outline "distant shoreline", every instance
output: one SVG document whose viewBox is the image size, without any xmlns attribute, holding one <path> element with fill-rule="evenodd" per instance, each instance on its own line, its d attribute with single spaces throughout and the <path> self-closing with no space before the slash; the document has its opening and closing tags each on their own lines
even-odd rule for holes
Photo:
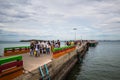
<svg viewBox="0 0 120 80">
<path fill-rule="evenodd" d="M 120 42 L 120 40 L 95 40 L 99 42 Z M 48 41 L 48 40 L 35 40 L 34 38 L 33 40 L 20 40 L 20 42 L 30 42 L 30 41 Z M 67 41 L 67 40 L 61 40 L 61 41 Z M 68 41 L 70 41 L 68 40 Z M 51 41 L 51 40 L 50 40 Z"/>
<path fill-rule="evenodd" d="M 34 39 L 30 40 L 20 40 L 20 42 L 26 42 L 37 41 L 45 41 L 43 40 L 39 40 Z"/>
<path fill-rule="evenodd" d="M 31 39 L 31 40 L 20 40 L 20 41 L 0 41 L 0 42 L 31 42 L 31 41 L 48 41 L 48 40 L 35 40 L 35 39 Z M 99 42 L 120 42 L 120 40 L 95 40 Z M 67 40 L 60 40 L 60 41 L 67 41 Z M 52 41 L 51 39 L 50 41 Z M 69 41 L 69 40 L 68 40 Z"/>
</svg>

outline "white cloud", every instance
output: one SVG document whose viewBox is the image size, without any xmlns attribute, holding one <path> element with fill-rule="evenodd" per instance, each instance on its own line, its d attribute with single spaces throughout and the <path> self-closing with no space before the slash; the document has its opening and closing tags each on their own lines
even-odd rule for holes
<svg viewBox="0 0 120 80">
<path fill-rule="evenodd" d="M 87 38 L 92 39 L 91 35 L 92 36 L 94 36 L 94 39 L 99 39 L 99 35 L 102 35 L 111 36 L 111 39 L 113 35 L 120 35 L 120 26 L 119 28 L 120 22 L 120 7 L 119 9 L 120 0 L 89 0 L 63 0 L 65 1 L 57 0 L 44 0 L 46 1 L 40 0 L 10 0 L 12 1 L 6 0 L 1 0 L 0 3 L 0 18 L 1 16 L 0 25 L 0 29 L 6 31 L 13 33 L 12 32 L 28 36 L 40 36 L 38 37 L 45 36 L 51 36 L 52 34 L 52 37 L 47 37 L 50 39 L 73 39 L 74 35 L 74 33 L 72 29 L 75 27 L 79 30 L 77 30 L 78 40 L 79 38 L 79 36 L 83 35 L 87 40 Z M 43 39 L 46 39 L 46 37 L 43 37 Z M 116 39 L 120 39 L 120 38 L 116 37 Z M 107 39 L 103 37 L 102 39 Z"/>
</svg>

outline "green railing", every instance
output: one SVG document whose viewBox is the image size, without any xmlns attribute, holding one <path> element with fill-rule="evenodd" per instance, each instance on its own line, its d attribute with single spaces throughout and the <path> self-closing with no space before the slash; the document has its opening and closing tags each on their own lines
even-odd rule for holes
<svg viewBox="0 0 120 80">
<path fill-rule="evenodd" d="M 29 52 L 30 46 L 21 46 L 17 47 L 12 47 L 4 48 L 4 56 L 7 56 L 16 55 Z"/>
<path fill-rule="evenodd" d="M 18 47 L 12 47 L 4 48 L 4 51 L 11 50 L 21 49 L 30 48 L 30 46 L 22 46 Z"/>
<path fill-rule="evenodd" d="M 0 80 L 13 80 L 13 78 L 14 78 L 22 74 L 23 74 L 23 63 L 22 56 L 21 55 L 17 55 L 15 56 L 5 57 L 0 59 Z"/>
<path fill-rule="evenodd" d="M 14 56 L 12 56 L 5 58 L 1 58 L 0 61 L 0 65 L 4 64 L 5 63 L 10 62 L 16 60 L 22 60 L 22 56 L 18 55 Z"/>
</svg>

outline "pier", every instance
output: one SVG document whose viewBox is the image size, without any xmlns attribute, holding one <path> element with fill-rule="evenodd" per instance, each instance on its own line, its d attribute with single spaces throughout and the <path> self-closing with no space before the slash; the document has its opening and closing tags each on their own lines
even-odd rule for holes
<svg viewBox="0 0 120 80">
<path fill-rule="evenodd" d="M 9 75 L 10 74 L 5 74 L 4 76 L 0 76 L 0 80 L 4 80 L 8 79 L 13 80 L 11 79 L 18 80 L 36 80 L 40 79 L 40 80 L 44 79 L 45 80 L 50 78 L 52 80 L 63 80 L 64 78 L 71 69 L 76 63 L 78 60 L 76 50 L 74 46 L 72 47 L 70 47 L 66 49 L 59 51 L 57 52 L 59 53 L 53 54 L 55 53 L 51 54 L 42 54 L 39 56 L 38 57 L 30 56 L 29 53 L 21 54 L 18 55 L 22 56 L 23 65 L 22 68 L 23 73 L 21 74 L 19 74 L 19 76 L 13 77 L 10 79 L 9 77 L 5 77 Z M 88 47 L 88 42 L 83 42 L 80 49 L 80 54 L 79 58 L 82 59 L 86 52 L 90 46 L 89 46 Z M 89 45 L 93 44 L 93 42 L 89 42 Z M 95 44 L 97 43 L 94 43 L 94 45 Z M 5 58 L 7 57 L 2 57 Z"/>
<path fill-rule="evenodd" d="M 41 66 L 48 63 L 52 61 L 51 58 L 52 60 L 52 55 L 48 54 L 42 54 L 38 57 L 30 56 L 28 52 L 27 54 L 22 54 L 24 65 L 23 64 L 24 69 L 26 72 L 26 73 L 31 71 L 39 67 L 40 66 Z"/>
</svg>

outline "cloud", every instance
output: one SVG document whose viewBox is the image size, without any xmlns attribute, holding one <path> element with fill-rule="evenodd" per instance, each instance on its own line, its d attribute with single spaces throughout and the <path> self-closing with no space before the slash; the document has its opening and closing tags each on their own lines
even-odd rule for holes
<svg viewBox="0 0 120 80">
<path fill-rule="evenodd" d="M 42 39 L 74 39 L 74 33 L 73 28 L 76 27 L 77 29 L 77 33 L 78 39 L 82 38 L 79 36 L 84 36 L 83 38 L 88 39 L 92 39 L 92 36 L 94 36 L 94 39 L 100 39 L 101 36 L 103 36 L 102 40 L 103 39 L 107 39 L 106 35 L 111 37 L 108 39 L 112 39 L 112 36 L 117 35 L 115 36 L 119 36 L 120 34 L 120 26 L 119 28 L 120 22 L 120 7 L 119 9 L 120 0 L 74 0 L 63 0 L 65 1 L 57 0 L 45 0 L 47 1 L 39 0 L 0 0 L 0 30 L 6 31 L 1 34 L 5 34 L 5 32 L 12 33 L 17 33 L 14 35 L 19 36 L 26 36 L 29 38 L 38 38 L 42 37 Z M 120 38 L 116 37 L 115 39 L 120 39 Z M 10 36 L 12 36 L 13 35 L 8 35 Z M 6 36 L 8 36 L 7 35 L 3 35 Z"/>
</svg>

